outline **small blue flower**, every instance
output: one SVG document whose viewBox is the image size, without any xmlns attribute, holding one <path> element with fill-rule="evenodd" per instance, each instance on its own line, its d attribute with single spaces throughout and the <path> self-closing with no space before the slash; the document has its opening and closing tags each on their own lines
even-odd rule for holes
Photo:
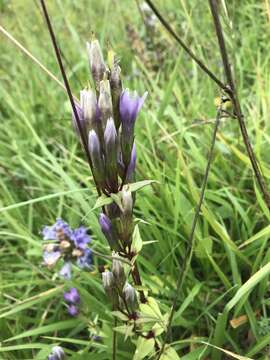
<svg viewBox="0 0 270 360">
<path fill-rule="evenodd" d="M 71 262 L 65 262 L 59 273 L 60 276 L 67 280 L 70 280 L 72 276 L 71 267 Z"/>
<path fill-rule="evenodd" d="M 71 240 L 73 240 L 75 247 L 82 250 L 86 249 L 87 245 L 91 240 L 91 238 L 87 233 L 87 229 L 83 226 L 81 226 L 73 231 L 71 238 Z"/>
<path fill-rule="evenodd" d="M 88 248 L 86 248 L 83 253 L 83 255 L 78 258 L 77 261 L 77 265 L 81 268 L 91 269 L 91 266 L 93 262 L 93 258 L 92 251 Z"/>
<path fill-rule="evenodd" d="M 68 308 L 68 313 L 72 316 L 74 317 L 78 315 L 79 311 L 78 307 L 77 306 L 72 304 L 73 305 L 69 305 Z"/>
<path fill-rule="evenodd" d="M 75 288 L 71 288 L 70 290 L 64 293 L 64 299 L 67 303 L 74 304 L 79 304 L 80 302 L 80 296 L 78 290 Z"/>
<path fill-rule="evenodd" d="M 46 240 L 59 240 L 59 236 L 62 234 L 69 238 L 72 234 L 72 230 L 71 229 L 67 223 L 61 219 L 57 219 L 56 223 L 51 226 L 45 226 L 42 231 L 43 239 Z"/>
<path fill-rule="evenodd" d="M 50 267 L 50 266 L 54 266 L 59 259 L 60 259 L 61 255 L 60 251 L 54 251 L 48 252 L 50 251 L 44 251 L 43 254 L 43 259 L 45 264 Z"/>
</svg>

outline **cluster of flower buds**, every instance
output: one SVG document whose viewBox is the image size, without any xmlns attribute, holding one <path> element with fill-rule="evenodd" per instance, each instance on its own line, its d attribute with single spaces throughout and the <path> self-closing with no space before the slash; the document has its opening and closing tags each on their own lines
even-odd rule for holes
<svg viewBox="0 0 270 360">
<path fill-rule="evenodd" d="M 108 297 L 112 303 L 114 309 L 121 308 L 126 309 L 130 313 L 134 313 L 138 307 L 138 303 L 136 291 L 130 284 L 126 282 L 126 277 L 121 257 L 117 253 L 113 252 L 112 254 L 113 258 L 112 265 L 112 270 L 103 272 L 102 275 L 103 286 L 106 293 Z"/>
<path fill-rule="evenodd" d="M 71 288 L 70 290 L 64 293 L 64 297 L 63 295 L 65 301 L 68 305 L 68 313 L 72 316 L 74 317 L 78 315 L 79 311 L 78 305 L 79 305 L 81 300 L 80 297 L 78 290 L 75 288 Z"/>
<path fill-rule="evenodd" d="M 42 231 L 43 239 L 47 242 L 43 249 L 43 256 L 44 264 L 50 268 L 54 267 L 60 259 L 64 259 L 64 264 L 60 270 L 59 274 L 66 279 L 71 279 L 71 267 L 74 262 L 82 269 L 90 269 L 92 264 L 92 252 L 88 245 L 91 239 L 87 232 L 86 228 L 82 226 L 72 230 L 69 225 L 61 219 L 57 219 L 56 223 L 51 226 L 45 226 Z"/>
<path fill-rule="evenodd" d="M 95 85 L 95 91 L 88 89 L 82 90 L 80 94 L 80 104 L 76 104 L 77 111 L 80 123 L 80 127 L 84 133 L 81 134 L 87 144 L 92 166 L 93 176 L 98 187 L 104 194 L 117 193 L 122 185 L 132 181 L 136 162 L 136 151 L 134 143 L 134 127 L 137 116 L 145 100 L 147 93 L 140 97 L 135 93 L 130 93 L 128 89 L 123 90 L 120 76 L 121 70 L 114 54 L 110 53 L 110 67 L 106 66 L 98 40 L 92 40 L 87 46 L 90 68 Z M 74 127 L 78 130 L 78 126 L 75 116 L 73 116 Z"/>
<path fill-rule="evenodd" d="M 65 358 L 65 354 L 63 349 L 59 346 L 54 346 L 52 349 L 52 350 L 49 356 L 48 355 L 48 360 L 64 360 Z"/>
</svg>

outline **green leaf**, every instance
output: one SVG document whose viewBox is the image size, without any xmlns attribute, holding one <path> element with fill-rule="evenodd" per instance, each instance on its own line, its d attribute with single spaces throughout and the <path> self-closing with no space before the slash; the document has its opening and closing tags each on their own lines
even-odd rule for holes
<svg viewBox="0 0 270 360">
<path fill-rule="evenodd" d="M 125 337 L 126 339 L 128 336 L 132 336 L 134 334 L 133 331 L 133 325 L 122 325 L 120 326 L 114 327 L 114 331 L 118 332 L 126 336 Z"/>
<path fill-rule="evenodd" d="M 146 186 L 151 185 L 153 183 L 157 183 L 157 181 L 153 180 L 143 180 L 138 182 L 125 185 L 124 188 L 126 190 L 128 190 L 132 192 L 135 192 L 141 189 Z"/>
<path fill-rule="evenodd" d="M 147 339 L 140 337 L 139 337 L 137 341 L 137 347 L 134 355 L 133 360 L 142 360 L 154 350 L 155 342 L 153 338 Z"/>
<path fill-rule="evenodd" d="M 92 207 L 92 211 L 96 209 L 104 206 L 107 205 L 111 204 L 113 201 L 113 199 L 112 198 L 107 196 L 103 194 L 103 195 L 100 196 L 97 200 L 93 208 Z"/>
<path fill-rule="evenodd" d="M 160 360 L 180 360 L 180 358 L 177 353 L 173 348 L 168 346 L 168 348 L 167 346 L 164 352 L 160 358 Z"/>
<path fill-rule="evenodd" d="M 13 315 L 18 312 L 28 308 L 32 308 L 33 306 L 46 300 L 48 301 L 49 298 L 55 297 L 58 293 L 62 291 L 63 287 L 61 286 L 62 287 L 53 288 L 32 297 L 24 300 L 20 302 L 17 304 L 13 304 L 12 309 L 1 313 L 0 315 L 0 319 L 8 316 Z"/>
<path fill-rule="evenodd" d="M 190 304 L 192 302 L 199 292 L 202 286 L 202 283 L 199 283 L 195 284 L 191 291 L 190 291 L 188 295 L 183 302 L 180 307 L 178 311 L 176 312 L 174 316 L 174 320 L 175 320 L 182 315 L 182 314 L 185 310 Z"/>
<path fill-rule="evenodd" d="M 228 303 L 226 306 L 226 311 L 230 311 L 237 303 L 261 281 L 264 277 L 269 275 L 270 273 L 270 262 L 264 266 L 257 272 L 246 281 L 238 290 L 234 296 Z"/>
<path fill-rule="evenodd" d="M 134 251 L 137 255 L 141 250 L 143 245 L 143 241 L 142 241 L 138 225 L 135 225 L 134 232 L 133 230 L 132 245 L 131 244 L 132 251 Z"/>
<path fill-rule="evenodd" d="M 113 315 L 119 318 L 119 319 L 123 321 L 127 321 L 128 319 L 128 317 L 126 315 L 119 311 L 113 311 L 112 314 Z"/>
<path fill-rule="evenodd" d="M 74 320 L 68 320 L 54 323 L 50 325 L 47 325 L 36 328 L 29 330 L 26 331 L 20 334 L 5 340 L 4 342 L 6 342 L 24 338 L 38 335 L 48 333 L 52 333 L 56 331 L 74 328 L 82 323 L 82 320 L 76 319 L 72 319 Z"/>
</svg>

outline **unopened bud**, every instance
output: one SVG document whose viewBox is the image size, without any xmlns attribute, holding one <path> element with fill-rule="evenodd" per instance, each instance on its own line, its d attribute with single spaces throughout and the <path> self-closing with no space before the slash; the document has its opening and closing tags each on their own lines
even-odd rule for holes
<svg viewBox="0 0 270 360">
<path fill-rule="evenodd" d="M 109 271 L 107 271 L 102 273 L 102 281 L 104 289 L 106 293 L 113 305 L 114 306 L 116 306 L 118 303 L 118 296 L 115 285 L 115 279 L 113 273 Z"/>
<path fill-rule="evenodd" d="M 102 278 L 103 286 L 106 292 L 110 292 L 114 287 L 115 286 L 115 282 L 113 273 L 109 271 L 106 271 L 102 273 Z"/>
<path fill-rule="evenodd" d="M 89 153 L 92 161 L 93 167 L 93 174 L 95 179 L 100 186 L 104 186 L 103 185 L 105 181 L 105 171 L 103 157 L 101 151 L 100 142 L 98 137 L 95 131 L 91 130 L 89 133 L 88 144 Z"/>
<path fill-rule="evenodd" d="M 80 93 L 81 109 L 82 107 L 83 117 L 86 129 L 87 132 L 93 129 L 97 132 L 98 130 L 98 126 L 97 121 L 98 123 L 98 118 L 97 101 L 96 96 L 93 91 L 89 90 L 82 90 Z"/>
<path fill-rule="evenodd" d="M 87 43 L 87 47 L 89 62 L 90 68 L 92 75 L 93 78 L 95 82 L 96 89 L 99 90 L 99 84 L 101 80 L 102 80 L 106 71 L 106 68 L 101 49 L 98 40 L 94 40 L 90 42 L 92 43 Z"/>
<path fill-rule="evenodd" d="M 123 290 L 123 294 L 125 298 L 127 305 L 131 311 L 135 311 L 138 307 L 138 303 L 136 291 L 130 284 L 126 283 Z"/>
<path fill-rule="evenodd" d="M 113 109 L 114 119 L 116 124 L 116 128 L 118 129 L 120 125 L 121 121 L 120 116 L 120 108 L 119 110 L 120 99 L 122 92 L 122 84 L 120 75 L 121 73 L 121 69 L 118 64 L 115 58 L 114 56 L 113 63 L 110 75 L 110 81 L 112 97 Z"/>
<path fill-rule="evenodd" d="M 120 217 L 121 221 L 121 238 L 124 244 L 128 245 L 131 241 L 133 231 L 134 227 L 133 218 L 133 200 L 132 193 L 128 190 L 123 189 L 122 194 L 122 206 L 123 210 Z"/>
<path fill-rule="evenodd" d="M 118 250 L 119 248 L 119 247 L 116 236 L 115 237 L 115 232 L 113 228 L 113 225 L 111 221 L 108 216 L 103 213 L 101 213 L 99 218 L 99 222 L 101 229 L 109 244 L 111 248 L 111 249 Z"/>
<path fill-rule="evenodd" d="M 113 252 L 112 254 L 113 258 L 112 265 L 112 272 L 114 276 L 116 284 L 118 288 L 118 289 L 122 290 L 126 280 L 126 276 L 124 270 L 123 264 L 122 263 L 121 258 L 118 254 Z"/>
<path fill-rule="evenodd" d="M 109 80 L 102 80 L 100 83 L 100 93 L 98 103 L 101 119 L 103 129 L 105 129 L 106 125 L 108 119 L 113 116 L 112 102 L 110 86 Z"/>
<path fill-rule="evenodd" d="M 113 118 L 109 118 L 105 129 L 104 136 L 105 156 L 105 160 L 106 172 L 108 183 L 110 187 L 110 191 L 117 192 L 118 188 L 118 176 L 117 153 L 117 134 Z"/>
<path fill-rule="evenodd" d="M 130 216 L 132 215 L 133 207 L 133 199 L 131 191 L 127 190 L 123 190 L 122 193 L 122 204 L 124 216 Z"/>
</svg>

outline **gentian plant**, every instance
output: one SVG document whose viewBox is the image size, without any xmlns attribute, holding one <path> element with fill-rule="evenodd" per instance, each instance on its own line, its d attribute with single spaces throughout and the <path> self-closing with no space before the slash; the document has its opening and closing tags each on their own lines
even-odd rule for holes
<svg viewBox="0 0 270 360">
<path fill-rule="evenodd" d="M 80 140 L 83 144 L 89 160 L 95 185 L 99 196 L 93 209 L 101 209 L 99 216 L 100 228 L 106 239 L 110 248 L 112 262 L 106 270 L 102 269 L 101 276 L 103 286 L 115 318 L 113 331 L 115 336 L 116 332 L 124 334 L 125 338 L 130 337 L 136 345 L 134 360 L 138 360 L 157 354 L 161 345 L 159 337 L 166 329 L 168 314 L 162 314 L 156 300 L 150 296 L 147 288 L 143 286 L 136 260 L 143 246 L 139 228 L 139 221 L 134 219 L 134 209 L 136 194 L 143 187 L 152 184 L 152 180 L 135 181 L 136 156 L 135 135 L 135 126 L 137 118 L 147 96 L 147 92 L 140 96 L 135 92 L 123 88 L 119 63 L 113 53 L 109 52 L 107 67 L 98 41 L 94 38 L 87 46 L 90 67 L 94 88 L 85 88 L 80 93 L 80 102 L 76 102 L 76 113 L 72 116 L 74 128 Z M 90 238 L 84 227 L 72 230 L 64 221 L 59 219 L 53 226 L 44 228 L 42 233 L 46 244 L 44 248 L 44 262 L 50 267 L 54 266 L 61 258 L 64 262 L 59 274 L 68 279 L 71 275 L 71 268 L 74 263 L 82 268 L 91 269 L 92 261 L 92 252 L 88 246 Z M 64 294 L 64 299 L 68 307 L 68 311 L 71 316 L 76 316 L 79 312 L 80 296 L 76 288 L 72 288 Z M 178 357 L 173 348 L 167 347 L 163 355 L 164 359 L 169 356 Z M 115 359 L 117 350 L 114 345 L 113 354 Z"/>
</svg>

